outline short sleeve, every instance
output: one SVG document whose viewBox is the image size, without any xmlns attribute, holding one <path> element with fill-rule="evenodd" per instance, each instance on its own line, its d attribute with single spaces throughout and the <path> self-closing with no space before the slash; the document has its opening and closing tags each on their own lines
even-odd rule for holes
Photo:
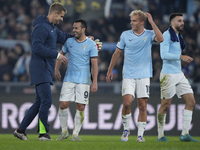
<svg viewBox="0 0 200 150">
<path fill-rule="evenodd" d="M 151 39 L 153 42 L 155 38 L 155 34 L 154 30 L 151 30 Z"/>
<path fill-rule="evenodd" d="M 90 53 L 90 57 L 97 57 L 98 56 L 98 52 L 96 43 L 92 41 Z"/>
<path fill-rule="evenodd" d="M 125 47 L 125 42 L 124 33 L 122 33 L 119 40 L 117 44 L 117 47 L 120 49 L 124 49 Z"/>
<path fill-rule="evenodd" d="M 62 51 L 65 53 L 69 52 L 68 51 L 67 45 L 69 44 L 67 44 L 68 42 L 67 43 L 68 39 L 62 47 Z"/>
</svg>

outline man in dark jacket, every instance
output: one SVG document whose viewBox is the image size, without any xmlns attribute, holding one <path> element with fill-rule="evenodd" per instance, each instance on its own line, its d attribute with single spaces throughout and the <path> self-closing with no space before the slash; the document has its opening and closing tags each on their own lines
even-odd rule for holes
<svg viewBox="0 0 200 150">
<path fill-rule="evenodd" d="M 38 113 L 39 115 L 39 123 L 38 128 L 39 136 L 39 140 L 51 140 L 50 136 L 46 133 L 49 131 L 48 118 L 48 113 L 52 103 L 51 85 L 53 84 L 53 80 L 52 82 L 54 72 L 55 62 L 56 59 L 63 63 L 67 63 L 67 60 L 65 56 L 59 54 L 56 49 L 56 44 L 59 43 L 64 44 L 67 39 L 74 35 L 67 34 L 60 31 L 54 26 L 60 23 L 58 22 L 63 21 L 63 18 L 67 10 L 59 3 L 53 3 L 50 7 L 49 12 L 47 17 L 41 15 L 36 18 L 33 24 L 34 30 L 33 28 L 31 39 L 31 45 L 32 53 L 31 51 L 30 71 L 31 85 L 35 85 L 36 95 L 36 99 L 33 105 L 29 108 L 18 129 L 14 130 L 14 136 L 22 140 L 26 140 L 28 139 L 25 132 L 26 129 L 30 124 Z"/>
</svg>

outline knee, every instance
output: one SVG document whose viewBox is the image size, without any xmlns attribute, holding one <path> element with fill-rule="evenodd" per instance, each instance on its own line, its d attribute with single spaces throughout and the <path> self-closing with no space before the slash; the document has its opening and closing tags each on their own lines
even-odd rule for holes
<svg viewBox="0 0 200 150">
<path fill-rule="evenodd" d="M 146 112 L 147 108 L 147 104 L 144 102 L 140 103 L 139 102 L 138 107 L 139 111 Z"/>
<path fill-rule="evenodd" d="M 50 108 L 52 104 L 52 101 L 47 101 L 45 104 L 43 103 L 46 107 Z"/>
<path fill-rule="evenodd" d="M 68 104 L 64 102 L 60 102 L 60 108 L 61 110 L 66 109 L 68 108 Z"/>
<path fill-rule="evenodd" d="M 127 101 L 128 102 L 125 102 L 124 101 L 123 106 L 125 110 L 129 110 L 131 107 L 131 103 Z"/>
<path fill-rule="evenodd" d="M 85 107 L 85 104 L 76 104 L 76 109 L 80 111 L 84 111 Z"/>
<path fill-rule="evenodd" d="M 186 104 L 188 107 L 193 108 L 194 107 L 196 103 L 194 99 L 191 100 L 186 103 Z"/>
</svg>

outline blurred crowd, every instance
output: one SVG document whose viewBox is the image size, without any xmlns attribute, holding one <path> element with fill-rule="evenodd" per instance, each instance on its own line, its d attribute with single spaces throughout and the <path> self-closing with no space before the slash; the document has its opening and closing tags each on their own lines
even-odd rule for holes
<svg viewBox="0 0 200 150">
<path fill-rule="evenodd" d="M 200 82 L 200 2 L 196 0 L 161 0 L 163 1 L 155 0 L 112 0 L 109 17 L 103 17 L 88 21 L 88 26 L 87 35 L 91 35 L 99 39 L 104 43 L 116 45 L 121 33 L 125 30 L 130 29 L 130 24 L 129 13 L 133 10 L 140 9 L 151 13 L 155 22 L 163 33 L 168 28 L 169 24 L 168 20 L 170 13 L 176 12 L 180 12 L 184 14 L 185 22 L 185 29 L 182 34 L 187 44 L 187 49 L 184 53 L 194 58 L 194 61 L 190 64 L 182 63 L 183 71 L 191 83 L 196 83 Z M 0 0 L 0 39 L 15 40 L 22 41 L 30 45 L 30 37 L 32 29 L 32 21 L 40 14 L 47 15 L 49 6 L 48 2 L 44 0 Z M 22 43 L 17 43 L 12 47 L 0 47 L 0 81 L 15 81 L 13 82 L 29 81 L 29 67 L 30 55 L 31 49 L 25 49 Z M 98 80 L 101 82 L 105 82 L 105 78 L 110 60 L 115 49 L 110 49 L 103 46 L 103 48 L 99 53 L 99 73 Z M 153 69 L 154 69 L 152 82 L 158 82 L 162 64 L 159 51 L 159 44 L 155 43 L 152 47 Z M 59 25 L 58 28 L 67 33 L 72 33 L 72 22 L 79 18 L 69 18 L 69 16 L 64 18 L 64 22 Z M 115 81 L 121 81 L 122 75 L 123 55 L 118 61 L 113 71 Z M 146 22 L 146 29 L 151 29 L 151 26 Z M 61 45 L 58 45 L 58 51 L 61 49 Z"/>
</svg>

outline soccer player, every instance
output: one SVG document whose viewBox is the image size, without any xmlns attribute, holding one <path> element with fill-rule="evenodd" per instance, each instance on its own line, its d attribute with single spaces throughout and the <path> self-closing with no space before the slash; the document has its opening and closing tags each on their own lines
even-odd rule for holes
<svg viewBox="0 0 200 150">
<path fill-rule="evenodd" d="M 129 124 L 131 116 L 131 106 L 132 102 L 137 94 L 139 112 L 138 121 L 138 127 L 137 142 L 145 142 L 143 136 L 146 125 L 147 117 L 147 103 L 149 96 L 150 77 L 152 77 L 152 66 L 151 49 L 153 41 L 162 42 L 163 38 L 162 34 L 154 22 L 152 17 L 150 13 L 144 12 L 140 10 L 135 10 L 130 13 L 130 18 L 131 22 L 130 22 L 132 29 L 123 32 L 117 45 L 116 51 L 114 53 L 111 60 L 110 65 L 108 69 L 106 80 L 107 82 L 111 82 L 113 75 L 112 71 L 122 51 L 124 51 L 124 60 L 123 71 L 122 90 L 123 101 L 122 116 L 122 121 L 124 129 L 121 139 L 122 142 L 128 142 L 128 137 L 130 133 L 130 129 Z M 154 30 L 148 30 L 143 27 L 147 18 L 153 29 Z"/>
<path fill-rule="evenodd" d="M 73 27 L 73 32 L 75 37 L 67 39 L 64 45 L 60 54 L 64 56 L 67 52 L 69 54 L 67 70 L 64 79 L 60 95 L 60 99 L 59 116 L 62 132 L 60 136 L 59 136 L 57 140 L 63 140 L 69 137 L 68 128 L 68 108 L 71 102 L 76 102 L 76 112 L 74 120 L 74 127 L 71 141 L 82 141 L 78 136 L 82 126 L 84 118 L 84 113 L 85 105 L 89 103 L 90 83 L 91 85 L 91 92 L 94 93 L 96 92 L 98 88 L 97 86 L 98 64 L 98 52 L 97 47 L 95 42 L 88 38 L 85 34 L 87 27 L 87 23 L 81 19 L 74 22 Z M 60 63 L 59 61 L 56 61 L 55 75 L 58 80 L 62 79 L 59 71 Z M 90 61 L 92 66 L 92 75 L 93 79 L 91 84 Z"/>
<path fill-rule="evenodd" d="M 31 37 L 31 47 L 32 53 L 31 51 L 30 71 L 30 75 L 31 85 L 35 85 L 36 95 L 36 99 L 33 105 L 29 109 L 20 124 L 19 128 L 14 131 L 14 136 L 22 140 L 26 140 L 28 139 L 25 131 L 29 125 L 33 120 L 39 113 L 39 123 L 38 128 L 39 136 L 38 140 L 51 140 L 50 136 L 47 134 L 49 130 L 48 119 L 49 108 L 51 107 L 52 101 L 51 86 L 53 83 L 52 78 L 53 78 L 55 62 L 56 59 L 62 63 L 67 63 L 67 59 L 63 55 L 59 55 L 56 48 L 56 43 L 64 44 L 67 39 L 74 35 L 67 34 L 60 31 L 54 26 L 60 23 L 58 22 L 63 21 L 63 18 L 67 10 L 59 3 L 53 3 L 50 7 L 49 11 L 48 16 L 43 16 L 41 15 L 36 18 L 33 24 L 33 29 Z"/>
<path fill-rule="evenodd" d="M 182 55 L 182 51 L 186 48 L 186 44 L 183 38 L 180 33 L 184 28 L 184 21 L 183 17 L 181 13 L 172 13 L 169 18 L 170 24 L 168 30 L 164 32 L 163 36 L 165 41 L 161 43 L 160 50 L 161 57 L 163 61 L 163 64 L 160 76 L 161 90 L 161 105 L 157 114 L 158 133 L 158 137 L 157 141 L 168 141 L 164 135 L 164 128 L 166 117 L 166 113 L 170 105 L 175 94 L 177 94 L 178 98 L 182 98 L 185 102 L 185 108 L 183 111 L 183 125 L 182 132 L 180 138 L 181 141 L 186 141 L 199 142 L 192 138 L 189 134 L 189 130 L 192 118 L 193 109 L 195 104 L 195 100 L 194 98 L 193 91 L 188 81 L 181 70 L 181 60 L 185 62 L 190 63 L 194 59 L 186 55 Z"/>
</svg>

